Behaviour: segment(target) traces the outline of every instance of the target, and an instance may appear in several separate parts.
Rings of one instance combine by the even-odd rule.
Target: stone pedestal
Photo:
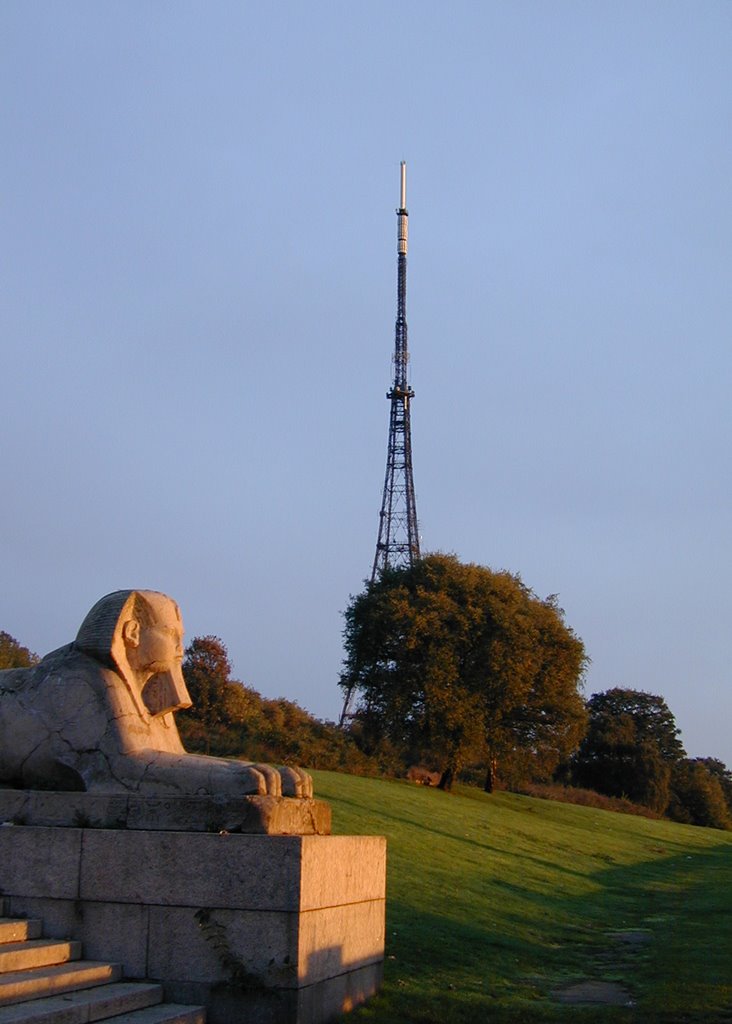
[[[76,826],[85,828],[199,832],[236,832],[271,835],[329,835],[331,830],[331,813],[329,805],[316,799],[300,799],[265,796],[230,797],[192,796],[143,796],[133,793],[96,794],[84,792],[58,792],[31,790],[16,790],[0,787],[0,823],[65,827]]]
[[[7,824],[0,828],[0,888],[8,913],[42,918],[46,934],[81,939],[86,957],[120,961],[127,977],[159,980],[168,999],[206,1004],[209,1024],[323,1024],[373,995],[380,983],[384,951],[385,841],[382,837],[349,837],[322,835],[264,835]]]

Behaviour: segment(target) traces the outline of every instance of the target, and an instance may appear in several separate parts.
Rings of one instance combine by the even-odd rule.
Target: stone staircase
[[[88,1024],[113,1018],[112,1024],[205,1024],[204,1008],[164,1003],[162,985],[122,980],[122,967],[118,964],[81,960],[81,943],[73,940],[42,939],[42,923],[37,920],[17,920],[4,917],[4,905],[0,899],[0,1024]]]

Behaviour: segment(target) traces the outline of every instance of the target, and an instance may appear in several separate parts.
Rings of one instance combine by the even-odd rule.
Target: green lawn
[[[385,834],[388,838],[387,954],[383,994],[347,1018],[351,1022],[458,1024],[563,1021],[732,1023],[732,834],[502,793],[490,795],[462,786],[453,794],[402,783],[314,771],[316,794],[332,804],[335,834]],[[565,1006],[552,999],[552,993],[568,984],[590,979],[621,982],[632,996],[632,1007]],[[638,931],[648,941],[628,946],[612,933]]]

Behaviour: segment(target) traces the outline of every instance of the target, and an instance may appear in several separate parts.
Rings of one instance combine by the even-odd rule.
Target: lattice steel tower
[[[386,397],[390,402],[390,420],[386,470],[377,543],[371,578],[372,583],[384,569],[410,566],[420,555],[412,465],[410,417],[410,402],[415,395],[408,382],[408,358],[406,304],[407,253],[408,241],[408,212],[406,208],[406,163],[401,161],[401,179],[400,206],[397,210],[397,315],[395,328],[394,375],[393,384]],[[351,686],[346,693],[340,720],[341,728],[351,716],[350,710],[355,694]]]
[[[420,555],[412,463],[410,416],[410,402],[415,395],[408,382],[408,355],[406,303],[408,229],[408,212],[406,208],[406,163],[401,161],[401,175],[400,206],[397,210],[397,313],[395,329],[394,382],[386,397],[390,402],[390,420],[386,470],[376,550],[371,577],[373,582],[386,567],[394,568],[411,565]]]

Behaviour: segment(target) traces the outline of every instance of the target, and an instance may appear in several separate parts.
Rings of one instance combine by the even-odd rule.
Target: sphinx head
[[[108,594],[95,604],[82,623],[75,642],[75,647],[116,671],[127,686],[141,715],[145,713],[153,717],[191,706],[191,701],[182,675],[183,627],[177,603],[165,595],[154,591],[123,590]]]

